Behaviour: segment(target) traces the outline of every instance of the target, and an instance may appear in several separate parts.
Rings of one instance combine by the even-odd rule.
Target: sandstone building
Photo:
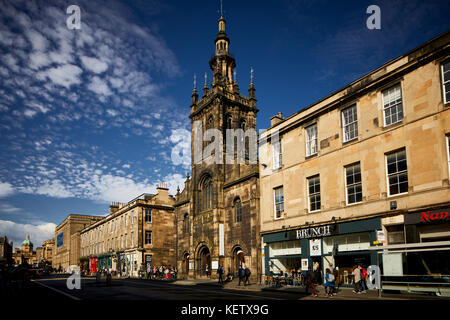
[[[103,217],[97,216],[71,214],[55,228],[55,237],[54,241],[56,244],[56,248],[52,249],[53,253],[52,267],[56,269],[62,268],[65,272],[71,266],[79,264],[80,252],[80,231],[93,223],[103,219]]]
[[[395,59],[315,103],[286,118],[279,114],[271,119],[271,127],[260,136],[261,231],[264,251],[263,275],[301,269],[305,270],[317,261],[324,271],[330,264],[339,266],[341,284],[351,284],[351,267],[355,264],[381,264],[385,276],[427,275],[450,274],[450,189],[449,185],[450,163],[450,31]]]
[[[236,79],[232,76],[237,63],[229,51],[230,40],[225,31],[225,20],[221,17],[218,22],[219,31],[215,40],[215,53],[208,62],[213,75],[210,89],[205,79],[202,96],[200,100],[195,85],[190,110],[192,141],[192,152],[191,177],[187,177],[183,191],[176,194],[175,210],[177,225],[177,265],[180,277],[191,278],[207,277],[210,272],[212,277],[217,277],[216,271],[219,265],[223,265],[226,273],[236,274],[239,267],[245,264],[251,269],[253,280],[260,273],[259,208],[258,168],[256,162],[250,163],[249,138],[245,138],[245,161],[238,162],[235,146],[228,154],[226,145],[235,142],[227,139],[227,130],[240,129],[246,132],[256,132],[256,120],[257,110],[254,85],[251,81],[248,98],[241,94]],[[219,148],[209,154],[204,152],[208,146],[207,140],[212,141],[207,132],[211,129],[219,130],[214,142],[223,141]],[[196,137],[200,137],[200,143],[196,142]],[[230,163],[229,158],[234,159],[234,163]]]
[[[79,256],[89,260],[89,272],[94,274],[98,270],[115,270],[122,276],[138,277],[138,270],[142,267],[146,269],[149,266],[176,266],[176,242],[174,205],[174,198],[168,194],[167,184],[160,184],[157,189],[157,194],[143,194],[125,204],[119,203],[113,203],[110,207],[110,214],[103,219],[92,224],[80,231],[81,248]]]

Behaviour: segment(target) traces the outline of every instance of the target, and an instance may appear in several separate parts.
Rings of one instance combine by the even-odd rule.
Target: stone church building
[[[225,31],[225,20],[222,16],[218,21],[219,31],[215,39],[215,53],[208,62],[213,74],[211,89],[205,81],[202,97],[200,99],[194,84],[190,112],[192,141],[191,145],[192,155],[191,169],[192,177],[187,176],[184,189],[176,195],[175,209],[177,222],[177,265],[180,278],[198,279],[209,275],[213,278],[217,278],[217,266],[222,265],[225,270],[225,276],[230,273],[236,276],[239,266],[244,265],[251,269],[251,282],[256,281],[257,275],[261,273],[261,257],[259,221],[259,177],[257,161],[249,161],[249,146],[253,144],[248,137],[236,138],[244,140],[245,151],[244,161],[237,161],[237,154],[235,144],[227,155],[236,161],[226,161],[228,144],[236,140],[226,141],[227,129],[241,129],[245,132],[254,132],[256,138],[256,117],[258,110],[256,104],[255,89],[251,80],[248,97],[242,95],[233,72],[236,66],[235,58],[229,53],[230,40]],[[194,140],[196,136],[204,137],[199,149],[207,149],[210,143],[223,139],[224,143],[207,156],[198,149]],[[219,130],[221,137],[209,139],[206,132],[209,128]]]

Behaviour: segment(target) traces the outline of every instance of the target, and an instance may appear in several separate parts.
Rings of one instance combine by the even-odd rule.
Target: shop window
[[[386,229],[388,234],[387,241],[388,239],[388,244],[403,244],[405,243],[404,234],[404,226],[402,225],[396,225],[392,226],[387,226]]]
[[[317,124],[313,124],[305,129],[306,131],[306,136],[305,134],[306,140],[306,157],[308,157],[317,154],[318,150],[317,145]]]
[[[383,99],[383,103],[384,125],[387,126],[402,121],[403,117],[402,97],[400,84],[399,84],[385,90],[382,93]]]
[[[275,219],[279,219],[283,217],[284,211],[284,198],[283,187],[279,187],[274,189],[275,207]]]
[[[407,171],[406,150],[404,149],[399,151],[391,153],[386,155],[387,169],[388,191],[389,196],[408,192],[408,178]]]
[[[450,61],[449,61],[441,65],[442,84],[443,92],[444,103],[446,104],[450,103]]]
[[[347,204],[352,204],[362,202],[362,193],[361,172],[360,163],[359,163],[345,167],[346,179],[346,184]]]
[[[320,185],[320,176],[318,175],[307,179],[308,181],[308,190],[309,208],[309,212],[312,212],[319,211],[321,207]]]
[[[357,110],[356,105],[352,106],[348,108],[347,108],[342,111],[343,135],[343,141],[346,142],[356,139],[357,139],[358,135]]]

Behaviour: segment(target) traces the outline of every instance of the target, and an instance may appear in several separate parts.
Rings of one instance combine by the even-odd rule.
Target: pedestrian
[[[238,270],[238,275],[239,281],[238,286],[240,286],[242,281],[244,281],[245,273],[245,271],[241,265]],[[245,281],[244,284],[245,286]]]
[[[247,282],[250,286],[250,281],[249,279],[251,274],[251,270],[250,270],[247,265],[244,270],[245,274],[244,286],[247,285]]]
[[[333,274],[335,278],[335,285],[333,289],[333,295],[336,295],[338,291],[340,282],[339,272],[339,268],[337,267],[336,266],[333,270]]]
[[[354,265],[352,269],[353,269],[352,275],[353,275],[354,288],[353,293],[358,294],[362,293],[361,292],[360,281],[361,283],[361,273],[357,265]]]
[[[174,268],[174,280],[177,280],[177,275],[178,271],[176,265]]]
[[[223,279],[224,269],[222,265],[221,264],[217,270],[217,274],[219,275],[219,279],[218,282],[219,284],[223,284]]]
[[[157,277],[157,268],[155,265],[153,269],[153,274],[152,278],[154,281]]]
[[[332,297],[333,295],[333,289],[335,286],[335,278],[333,274],[329,268],[327,268],[326,271],[324,289],[325,287],[325,295],[328,295],[328,297]]]
[[[205,266],[205,272],[206,276],[209,276],[209,266],[207,263]]]
[[[169,267],[165,267],[164,274],[165,272],[164,278],[165,280],[169,280],[169,271],[170,273]]]
[[[147,279],[149,279],[151,275],[151,269],[150,265],[148,265],[147,270]]]
[[[365,268],[363,266],[359,265],[358,266],[359,270],[360,268],[361,276],[361,289],[362,289],[361,293],[367,293],[367,287],[366,282],[367,272]]]
[[[163,277],[163,266],[160,266],[158,270],[158,277],[161,281]]]
[[[315,286],[316,278],[316,274],[312,269],[310,265],[308,268],[308,271],[306,277],[306,284],[305,293],[308,294],[308,290],[310,286],[313,290],[314,296],[318,298],[318,294]]]

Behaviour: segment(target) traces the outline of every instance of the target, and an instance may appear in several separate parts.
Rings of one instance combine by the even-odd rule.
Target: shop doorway
[[[371,264],[370,254],[361,254],[341,255],[335,256],[334,261],[335,259],[335,267],[339,267],[339,283],[342,285],[352,285],[352,278],[353,266],[360,265],[366,268]]]
[[[210,251],[208,247],[207,246],[203,246],[199,249],[198,253],[197,264],[197,271],[199,275],[204,276],[209,276],[211,273],[211,260]]]

